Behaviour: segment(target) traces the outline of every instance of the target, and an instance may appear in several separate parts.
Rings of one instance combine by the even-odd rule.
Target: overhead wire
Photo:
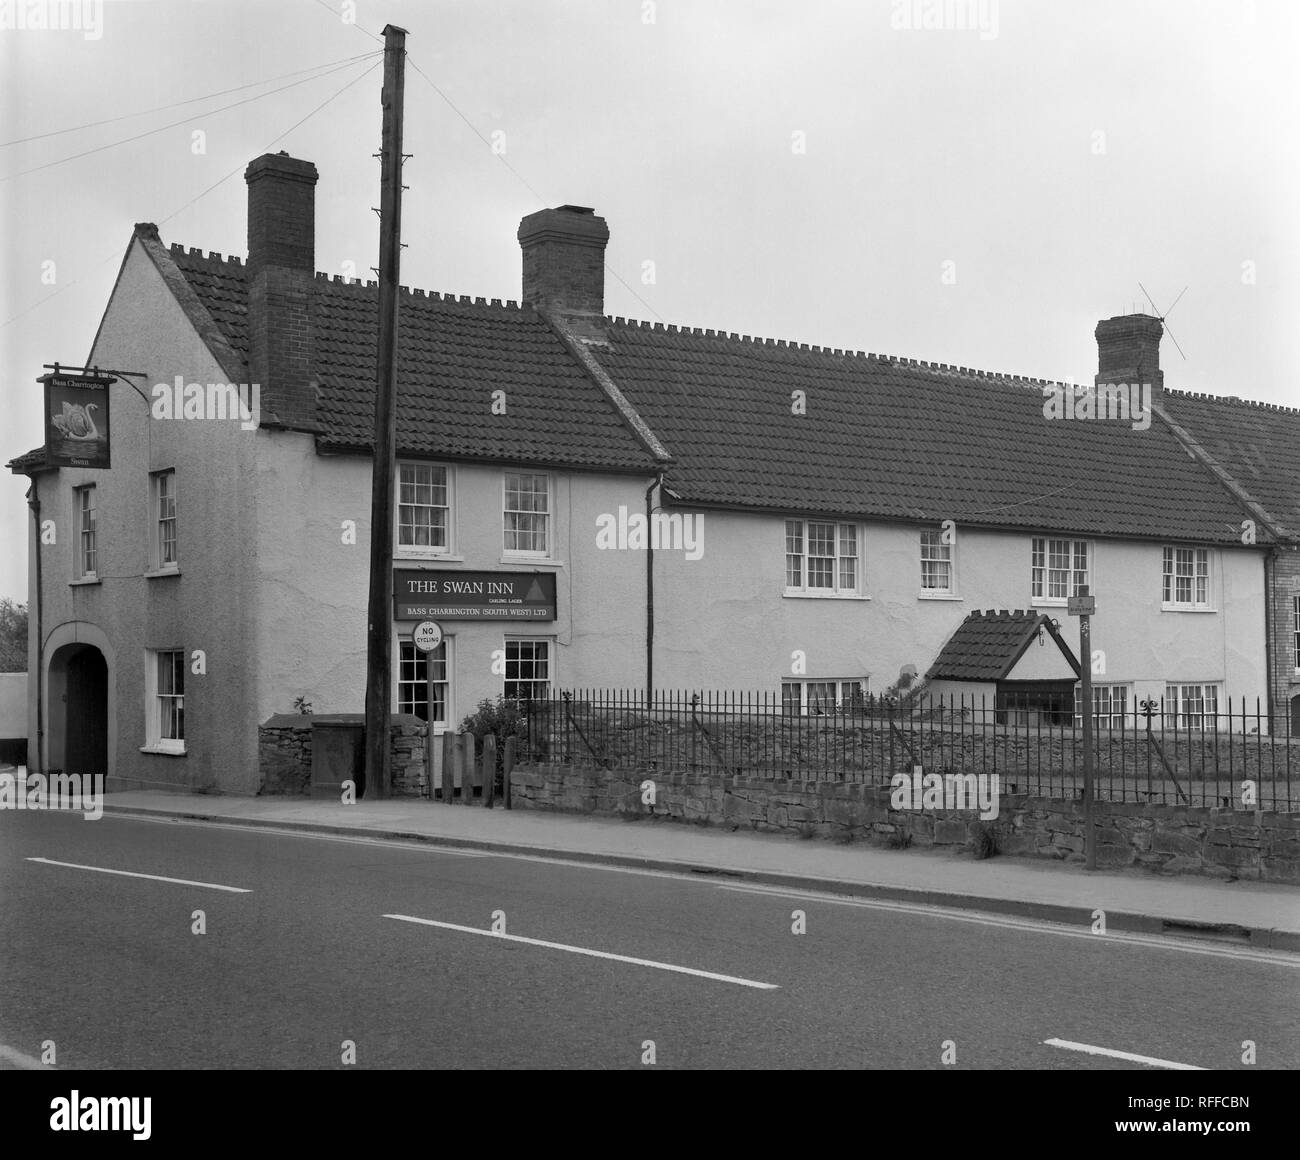
[[[263,151],[265,152],[318,113],[343,93],[374,71],[383,61],[377,61],[372,65],[334,92],[291,126],[271,140]],[[78,284],[91,272],[98,269],[108,262],[120,256],[120,250],[115,250],[91,266],[85,275],[62,285],[57,289],[0,324],[0,329],[7,327],[58,295]],[[242,162],[199,194],[162,219],[156,224],[162,224],[171,220],[206,196],[245,167]]]
[[[44,139],[97,127],[207,100],[297,76],[359,61],[376,54],[371,52],[286,73],[196,97],[173,102],[148,109],[20,138],[0,143],[0,148]]]
[[[142,132],[132,136],[91,148],[78,153],[11,174],[0,177],[0,183],[62,165],[72,161],[145,138],[194,121],[193,115]],[[338,66],[312,76],[303,78],[264,93],[249,97],[218,108],[206,111],[202,116],[211,117],[234,108],[260,100],[314,80],[321,79],[354,66],[363,56],[346,64]]]

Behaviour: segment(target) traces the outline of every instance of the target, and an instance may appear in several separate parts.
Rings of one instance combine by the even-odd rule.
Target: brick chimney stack
[[[1099,355],[1099,368],[1094,384],[1150,384],[1152,401],[1158,401],[1163,389],[1163,376],[1159,361],[1159,347],[1164,328],[1159,318],[1142,314],[1132,314],[1099,321],[1095,331]]]
[[[250,162],[245,172],[248,194],[248,251],[247,271],[250,374],[260,386],[263,425],[315,432],[314,338],[310,314],[310,294],[315,271],[314,246],[314,188],[319,176],[314,164],[281,154],[265,154]]]
[[[604,220],[587,207],[565,205],[557,208],[542,210],[522,218],[517,235],[523,254],[523,303],[552,314],[603,319],[604,255],[610,232]]]

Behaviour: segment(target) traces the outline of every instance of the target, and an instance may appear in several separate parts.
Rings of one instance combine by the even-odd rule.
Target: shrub
[[[491,733],[496,739],[496,768],[498,787],[502,786],[505,747],[508,737],[527,737],[527,719],[520,701],[499,694],[495,700],[485,698],[479,702],[475,712],[465,717],[460,724],[461,730],[472,734],[475,739],[475,760],[481,758],[484,738]]]

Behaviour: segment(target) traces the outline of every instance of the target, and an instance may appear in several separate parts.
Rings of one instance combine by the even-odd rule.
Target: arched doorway
[[[1290,738],[1293,740],[1300,740],[1300,695],[1296,695],[1290,702]]]
[[[56,650],[50,660],[48,721],[51,735],[49,739],[49,764],[51,768],[82,775],[91,774],[102,780],[108,773],[108,668],[103,653],[92,645],[78,643],[66,645]]]

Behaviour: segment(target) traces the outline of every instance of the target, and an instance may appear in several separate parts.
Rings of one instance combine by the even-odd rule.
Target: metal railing
[[[776,694],[704,691],[575,690],[521,703],[527,730],[520,747],[520,763],[553,762],[640,773],[669,772],[889,785],[892,776],[921,766],[926,773],[998,774],[1002,792],[1065,799],[1081,796],[1083,784],[1083,739],[1080,718],[1066,710],[1013,708],[970,697],[855,698],[851,701],[798,705]],[[1099,800],[1300,811],[1300,736],[1291,736],[1289,716],[1241,700],[1192,716],[1160,700],[1115,714],[1094,713],[1095,786]]]

